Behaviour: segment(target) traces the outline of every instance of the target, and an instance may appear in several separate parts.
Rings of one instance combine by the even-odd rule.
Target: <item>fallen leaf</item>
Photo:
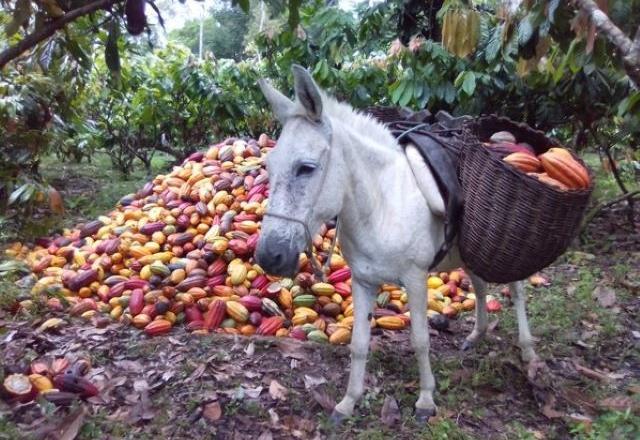
[[[272,380],[269,387],[269,393],[273,400],[286,400],[286,395],[288,392],[287,388],[282,385],[276,380]]]
[[[390,427],[394,425],[395,422],[400,420],[400,411],[396,400],[392,396],[386,395],[381,412],[381,422]]]
[[[80,407],[75,412],[70,414],[64,418],[56,430],[56,440],[72,440],[76,438],[83,423],[85,415],[85,407]]]
[[[136,392],[140,393],[149,389],[149,386],[146,380],[142,379],[138,379],[134,381],[133,387]]]
[[[120,369],[127,371],[136,373],[140,373],[143,371],[143,367],[141,363],[137,361],[125,360],[113,361],[114,366]]]
[[[218,401],[212,402],[205,405],[203,412],[205,418],[210,421],[216,421],[220,419],[222,414],[222,410],[220,405]]]
[[[263,431],[257,439],[258,440],[273,440],[273,436],[271,432],[272,431],[265,430],[267,431]]]
[[[587,377],[605,382],[609,382],[611,378],[607,376],[607,374],[597,371],[581,365],[574,361],[573,363],[576,370],[580,373]]]
[[[186,342],[182,342],[177,339],[173,337],[169,337],[168,339],[171,343],[175,345],[182,346],[186,345]]]
[[[278,346],[281,351],[285,357],[289,357],[300,360],[304,359],[308,356],[304,353],[304,348],[301,341],[291,338],[279,338],[282,339],[278,341]]]
[[[277,426],[277,423],[278,425],[280,419],[277,413],[274,408],[272,408],[268,410],[268,411],[272,425]]]
[[[247,355],[248,356],[253,356],[253,355],[255,352],[255,346],[254,342],[250,342],[244,350],[244,351]]]
[[[549,395],[548,399],[543,406],[541,411],[545,417],[550,419],[562,417],[566,414],[561,412],[554,409],[556,402],[556,397],[553,395]]]
[[[304,378],[305,388],[308,389],[314,388],[322,384],[327,383],[327,380],[323,377],[307,375],[305,373]]]
[[[189,382],[196,380],[202,376],[206,368],[206,364],[200,364],[187,379],[186,381]]]
[[[259,397],[263,389],[262,385],[257,387],[248,389],[244,388],[243,387],[243,391],[249,399],[250,398],[255,399]]]
[[[36,332],[43,332],[47,330],[54,329],[55,329],[61,326],[65,321],[59,318],[52,318],[48,319],[44,322],[37,328]]]
[[[638,331],[632,330],[631,332],[634,338],[636,339],[640,339],[640,331]]]
[[[320,390],[315,388],[311,390],[311,392],[314,399],[324,410],[329,412],[333,411],[334,407],[335,407],[336,403],[328,394],[325,390]]]
[[[599,406],[604,409],[615,411],[625,411],[630,408],[634,407],[634,400],[627,396],[613,396],[605,399],[599,402]]]
[[[614,290],[608,287],[604,286],[597,286],[594,290],[592,295],[598,302],[602,307],[608,308],[613,306],[616,302],[617,298]]]

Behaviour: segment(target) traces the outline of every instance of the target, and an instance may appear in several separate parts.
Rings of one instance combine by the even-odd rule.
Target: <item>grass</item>
[[[92,158],[92,163],[58,163],[55,157],[47,157],[43,160],[42,167],[44,177],[51,182],[59,182],[64,184],[66,179],[76,179],[80,188],[73,188],[84,190],[65,197],[65,207],[69,210],[70,214],[90,218],[96,217],[112,209],[124,195],[135,192],[156,175],[167,172],[170,168],[170,157],[159,154],[152,159],[152,171],[151,176],[147,175],[143,167],[137,167],[129,176],[125,176],[117,170],[113,169],[108,155],[104,153],[96,153]],[[84,182],[91,191],[86,191],[87,187],[81,188]]]
[[[21,432],[16,425],[0,416],[0,440],[14,440],[21,437]]]
[[[614,440],[635,439],[640,438],[640,416],[634,414],[629,410],[624,412],[618,411],[609,411],[601,415],[595,420],[591,426],[583,424],[575,424],[571,431],[575,439],[594,440]]]

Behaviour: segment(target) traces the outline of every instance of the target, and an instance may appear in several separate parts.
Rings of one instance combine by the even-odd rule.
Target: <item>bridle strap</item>
[[[271,212],[264,212],[263,217],[269,216],[296,223],[302,225],[305,233],[305,237],[307,245],[305,251],[315,276],[323,282],[327,282],[326,272],[336,245],[338,228],[338,221],[336,217],[335,235],[332,239],[327,259],[321,267],[313,255],[313,237],[308,226],[308,221],[304,221],[290,216]],[[331,157],[331,148],[329,147],[326,165],[323,167],[320,184],[320,188],[324,185]],[[332,133],[330,125],[323,121],[320,128],[327,135],[330,146],[332,139]],[[316,196],[312,208],[307,217],[311,217],[311,215],[321,192],[319,191]]]

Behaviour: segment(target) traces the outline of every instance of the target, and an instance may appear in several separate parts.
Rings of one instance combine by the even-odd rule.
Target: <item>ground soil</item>
[[[521,361],[516,343],[517,329],[510,308],[492,316],[489,336],[472,352],[458,350],[474,323],[470,313],[454,321],[447,332],[431,331],[431,357],[437,384],[438,415],[426,426],[417,424],[412,417],[418,385],[417,365],[410,346],[408,332],[377,331],[373,338],[364,395],[353,418],[337,429],[327,422],[330,410],[346,389],[349,364],[349,347],[260,337],[194,336],[179,328],[168,335],[149,338],[139,331],[113,322],[99,328],[60,313],[65,323],[56,329],[38,332],[39,325],[52,314],[14,315],[0,310],[0,364],[5,372],[36,359],[67,356],[70,360],[89,359],[92,367],[87,376],[101,391],[98,397],[72,403],[71,407],[58,407],[40,400],[20,405],[0,400],[0,438],[45,438],[162,439],[214,438],[218,439],[361,438],[471,438],[492,439],[637,438],[640,434],[640,230],[630,228],[623,213],[610,209],[594,220],[583,240],[543,273],[551,282],[550,287],[527,287],[530,317],[541,361],[529,366]],[[502,286],[491,286],[491,293],[498,296]]]

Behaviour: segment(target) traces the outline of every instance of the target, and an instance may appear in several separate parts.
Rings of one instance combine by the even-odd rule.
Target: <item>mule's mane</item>
[[[372,143],[381,144],[393,149],[401,150],[395,138],[386,127],[371,116],[357,111],[353,107],[346,103],[340,102],[324,93],[322,97],[324,109],[330,117],[340,121],[347,127],[354,132],[360,137],[370,139]]]

